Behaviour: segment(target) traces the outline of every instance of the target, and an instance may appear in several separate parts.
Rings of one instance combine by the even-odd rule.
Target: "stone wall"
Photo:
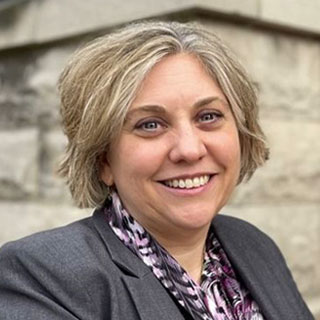
[[[236,53],[250,72],[259,90],[261,107],[261,120],[268,137],[271,149],[271,159],[264,168],[260,169],[249,183],[239,186],[230,203],[223,212],[247,219],[269,234],[279,245],[286,258],[300,289],[315,315],[320,318],[320,213],[320,40],[313,33],[303,33],[285,30],[281,27],[264,25],[214,14],[209,11],[190,10],[187,15],[175,11],[175,19],[196,20],[222,37]],[[53,39],[36,44],[20,43],[19,47],[7,45],[0,53],[0,244],[40,230],[51,228],[88,215],[90,211],[75,208],[64,184],[54,173],[55,166],[64,148],[66,142],[59,125],[58,99],[56,89],[57,78],[70,54],[81,44],[101,32],[103,28],[84,36],[80,34],[64,39]],[[0,31],[0,43],[6,43],[3,39]],[[170,14],[161,17],[171,19]],[[248,7],[250,1],[244,1]]]

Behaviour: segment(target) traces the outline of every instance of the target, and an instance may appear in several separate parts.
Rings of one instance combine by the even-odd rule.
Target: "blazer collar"
[[[114,233],[111,229],[104,214],[103,209],[96,209],[93,214],[93,223],[106,247],[109,253],[111,258],[118,267],[123,270],[125,274],[135,277],[141,278],[152,272],[141,260],[124,245],[121,241]]]

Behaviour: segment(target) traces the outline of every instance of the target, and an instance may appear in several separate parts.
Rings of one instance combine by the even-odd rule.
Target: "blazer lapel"
[[[272,240],[252,226],[238,219],[219,215],[214,220],[213,225],[214,231],[228,256],[235,270],[259,306],[263,313],[266,320],[281,320],[285,319],[296,320],[300,319],[301,311],[304,303],[300,297],[296,294],[298,292],[294,282],[283,258],[281,254],[275,246]]]
[[[145,320],[154,319],[155,317],[159,320],[182,320],[184,319],[171,297],[149,268],[117,238],[110,228],[102,211],[97,210],[94,214],[93,218],[94,224],[104,242],[111,257],[115,264],[123,271],[122,280],[138,312],[141,319]]]
[[[183,320],[184,318],[164,287],[162,286],[152,273],[151,273],[142,278],[136,278],[124,276],[123,279],[124,282],[141,318],[147,320],[151,319],[164,320]]]

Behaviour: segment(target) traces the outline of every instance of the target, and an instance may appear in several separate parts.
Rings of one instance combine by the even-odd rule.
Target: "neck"
[[[176,236],[172,239],[164,236],[154,235],[157,240],[177,261],[182,267],[196,283],[200,284],[201,277],[203,265],[204,252],[205,248],[205,244],[207,236],[208,228],[206,229],[188,236],[184,236],[180,238]]]

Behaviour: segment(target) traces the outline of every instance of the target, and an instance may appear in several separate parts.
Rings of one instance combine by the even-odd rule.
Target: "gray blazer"
[[[135,320],[174,320],[191,319],[176,303],[145,264],[121,243],[109,227],[101,211],[96,210],[93,217],[78,221],[65,227],[39,233],[5,245],[0,250],[0,320],[73,320],[77,319],[90,320]],[[213,227],[235,269],[261,308],[266,320],[308,320],[314,319],[301,297],[283,258],[273,241],[252,225],[235,218],[219,215],[214,219]]]

